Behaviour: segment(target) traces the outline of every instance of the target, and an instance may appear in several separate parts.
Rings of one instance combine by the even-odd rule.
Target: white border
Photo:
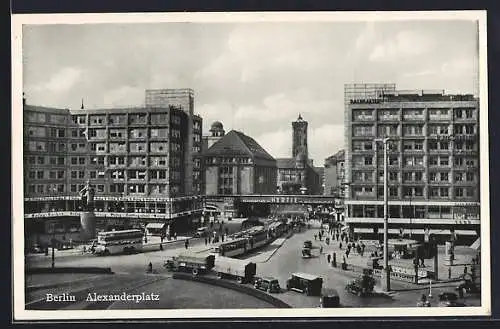
[[[12,133],[12,174],[13,178],[12,191],[12,217],[13,257],[13,321],[60,320],[163,319],[189,318],[194,319],[206,318],[277,317],[283,318],[306,317],[382,317],[405,316],[413,317],[422,316],[491,316],[490,229],[489,193],[489,164],[488,123],[486,11],[440,11],[422,12],[334,12],[212,13],[169,13],[85,14],[63,14],[47,15],[43,14],[13,15],[12,20]],[[23,204],[23,193],[22,96],[22,26],[28,24],[32,25],[43,24],[134,23],[185,22],[221,23],[226,22],[308,22],[356,21],[354,20],[371,21],[422,20],[478,20],[479,36],[480,127],[483,127],[480,136],[481,210],[481,246],[482,286],[481,307],[449,308],[399,308],[287,309],[275,309],[271,311],[262,309],[206,310],[115,310],[93,311],[33,311],[24,309],[25,300],[24,291],[24,253]]]

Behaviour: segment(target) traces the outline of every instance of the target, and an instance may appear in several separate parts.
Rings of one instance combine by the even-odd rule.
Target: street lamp
[[[384,268],[382,278],[382,287],[384,291],[390,291],[390,271],[388,263],[388,194],[388,151],[388,146],[389,138],[377,138],[373,140],[376,143],[382,143],[384,148],[384,244],[383,242]]]
[[[55,267],[55,249],[54,251],[55,245],[55,223],[51,223],[52,231],[52,240],[51,247],[52,245],[51,263],[52,269],[56,268]]]

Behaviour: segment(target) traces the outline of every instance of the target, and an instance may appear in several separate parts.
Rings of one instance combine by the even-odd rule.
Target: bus
[[[97,241],[97,245],[95,249],[95,253],[99,255],[106,255],[124,253],[140,252],[142,249],[144,233],[140,230],[136,229],[132,229],[130,230],[108,231],[98,233]]]

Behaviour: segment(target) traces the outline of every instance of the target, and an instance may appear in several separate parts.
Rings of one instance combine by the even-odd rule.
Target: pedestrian
[[[160,243],[160,251],[163,251],[163,245],[164,244]]]
[[[329,254],[327,254],[327,263],[330,264],[331,260],[331,255]]]
[[[334,251],[333,256],[333,258],[332,263],[333,267],[337,267],[336,253]]]
[[[152,273],[152,265],[151,261],[148,265],[147,269],[147,273]]]
[[[451,275],[452,271],[451,272],[451,267],[448,267],[448,279],[450,280],[451,279]]]
[[[188,248],[189,243],[187,239],[185,241],[185,249],[189,249]]]
[[[342,250],[342,242],[340,242],[339,245],[339,249]]]
[[[318,235],[314,234],[314,240],[317,240],[317,236]]]
[[[177,240],[177,232],[175,232],[174,235],[174,240]]]
[[[365,250],[365,246],[363,242],[361,244],[361,252],[363,256]]]
[[[86,246],[85,247],[84,245],[82,250],[84,255],[86,252]]]
[[[466,265],[464,268],[464,274],[467,274],[468,270]]]
[[[323,247],[321,244],[320,249],[320,254],[324,253],[323,252]]]

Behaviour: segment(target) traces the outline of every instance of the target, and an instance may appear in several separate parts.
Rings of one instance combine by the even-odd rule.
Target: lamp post
[[[377,138],[373,140],[376,143],[382,142],[384,149],[384,237],[383,248],[384,268],[382,278],[382,289],[385,291],[390,291],[390,271],[388,263],[388,192],[388,146],[389,138]]]
[[[51,243],[52,249],[51,262],[51,266],[53,270],[55,267],[55,232],[55,222],[51,223],[52,229],[52,239]]]

